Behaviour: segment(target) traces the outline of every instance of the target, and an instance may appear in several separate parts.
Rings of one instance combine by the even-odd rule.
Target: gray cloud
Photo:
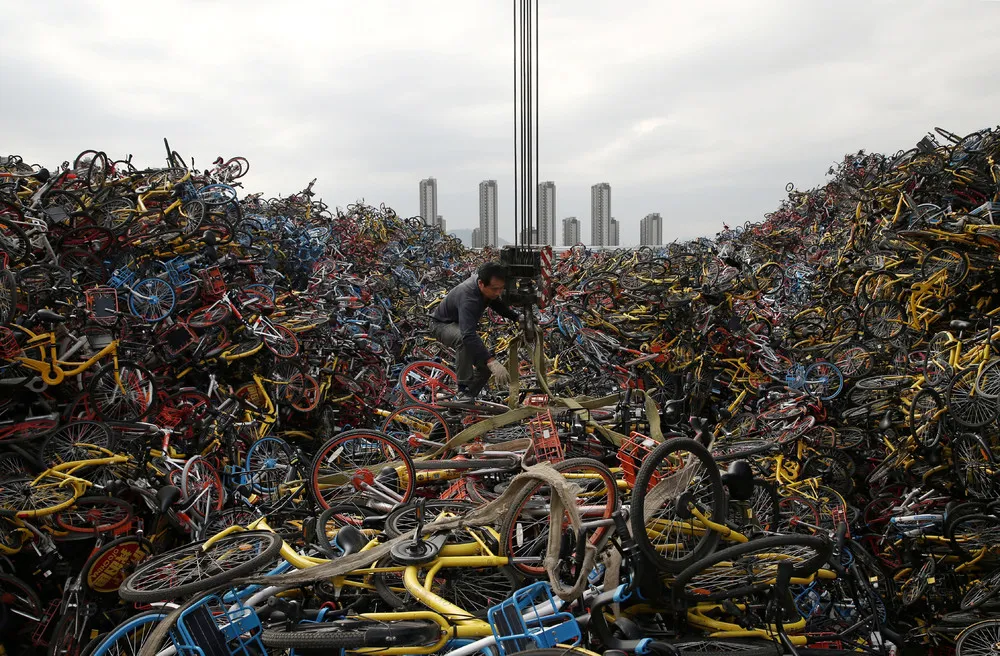
[[[501,235],[512,236],[512,36],[510,3],[485,0],[267,3],[183,0],[162,8],[99,2],[16,3],[6,7],[0,30],[0,83],[5,92],[1,149],[50,166],[95,146],[150,166],[163,161],[162,139],[203,166],[217,155],[245,155],[253,166],[245,187],[272,195],[299,190],[314,176],[327,203],[342,206],[361,198],[416,214],[418,180],[431,174],[439,179],[439,206],[450,228],[472,227],[477,221],[477,183],[495,177],[500,186]],[[757,220],[780,201],[787,180],[802,188],[821,183],[828,166],[848,151],[906,149],[937,124],[962,134],[997,123],[998,3],[963,1],[671,2],[548,0],[541,3],[541,178],[557,181],[559,216],[577,215],[589,236],[589,186],[602,180],[612,183],[612,213],[621,221],[623,242],[637,242],[639,218],[654,210],[666,216],[665,238],[715,233],[722,224]]]

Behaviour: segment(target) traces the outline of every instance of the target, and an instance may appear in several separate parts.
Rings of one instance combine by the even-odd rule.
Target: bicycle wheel
[[[993,500],[997,498],[998,486],[995,464],[991,449],[985,440],[978,435],[970,433],[964,433],[953,439],[951,444],[953,464],[956,478],[968,496],[976,499]]]
[[[112,431],[106,424],[100,422],[81,420],[66,424],[50,432],[41,445],[40,453],[43,462],[49,466],[67,462],[83,460],[93,456],[93,446],[113,452],[114,442]]]
[[[945,530],[945,535],[953,552],[965,561],[970,561],[980,556],[985,549],[994,548],[996,544],[1000,544],[1000,518],[993,515],[979,514],[968,514],[951,521],[946,521]]]
[[[981,395],[991,398],[995,398],[1000,397],[1000,358],[993,358],[984,366],[980,370],[976,380],[976,387]]]
[[[228,306],[220,303],[204,306],[192,312],[188,319],[188,325],[193,328],[207,328],[224,322],[230,316],[230,310]]]
[[[679,597],[700,601],[716,601],[759,592],[772,586],[775,582],[780,563],[792,563],[792,577],[805,578],[817,571],[829,558],[832,548],[830,541],[825,536],[785,535],[764,537],[721,550],[694,563],[677,574],[673,585],[674,593]]]
[[[263,569],[276,561],[283,541],[276,534],[268,532],[238,532],[220,538],[209,547],[204,549],[205,541],[188,544],[163,554],[144,563],[124,581],[119,589],[119,595],[124,601],[142,603],[175,599],[205,590]]]
[[[153,630],[170,612],[166,610],[150,610],[138,614],[124,621],[103,637],[99,639],[89,656],[135,656],[145,644]]]
[[[698,640],[669,641],[669,645],[682,655],[690,654],[700,656],[779,656],[783,653],[781,649],[776,643],[762,640],[731,638],[707,638]]]
[[[0,252],[7,253],[8,265],[12,267],[23,263],[31,252],[28,238],[20,227],[11,220],[16,216],[18,221],[23,219],[15,207],[7,203],[0,201]]]
[[[886,300],[879,300],[871,303],[866,307],[862,315],[862,323],[865,334],[872,338],[887,341],[895,338],[901,334],[906,324],[905,315],[902,307],[897,302]]]
[[[804,388],[811,395],[819,398],[824,401],[836,398],[843,388],[843,376],[840,371],[834,364],[826,362],[818,362],[809,366],[804,373]]]
[[[965,253],[953,247],[939,247],[932,250],[925,256],[921,265],[921,273],[925,279],[929,278],[934,274],[943,269],[947,271],[947,285],[954,286],[959,284],[966,278],[969,268],[969,259]]]
[[[1000,397],[989,397],[980,393],[975,384],[977,372],[974,368],[957,373],[949,385],[947,398],[948,416],[961,426],[968,428],[977,428],[985,426],[996,419],[1000,410]]]
[[[280,324],[276,324],[270,327],[277,334],[272,334],[270,330],[260,334],[265,345],[277,358],[292,358],[299,352],[299,343],[294,333],[286,327]]]
[[[75,486],[63,484],[63,479],[48,480],[44,478],[36,482],[29,478],[6,480],[0,488],[0,511],[7,511],[22,519],[47,516],[54,514],[73,505],[79,494]]]
[[[544,564],[550,529],[551,491],[548,485],[539,485],[528,487],[511,502],[509,511],[500,527],[500,555],[510,557],[514,568],[524,575],[539,579],[546,575]],[[558,463],[553,467],[571,484],[580,488],[576,495],[577,506],[583,522],[610,518],[618,505],[617,483],[609,470],[598,461],[586,458],[573,458]],[[605,526],[590,532],[588,539],[592,544],[598,544],[610,529]],[[564,515],[563,521],[558,530],[563,531],[568,525],[568,516]]]
[[[214,467],[201,456],[194,456],[187,461],[182,471],[180,487],[185,500],[190,500],[199,495],[199,500],[191,507],[191,511],[196,515],[203,518],[208,517],[212,512],[222,510],[225,498],[225,492],[218,474]]]
[[[972,610],[982,605],[987,601],[995,597],[1000,590],[1000,570],[997,570],[988,576],[980,578],[974,581],[963,597],[960,604],[961,610],[966,611]]]
[[[917,392],[912,399],[909,412],[909,424],[913,435],[924,447],[931,448],[939,444],[942,427],[941,417],[945,408],[944,404],[938,393],[932,389],[926,388]]]
[[[311,486],[316,499],[323,508],[345,503],[368,505],[372,502],[387,503],[393,505],[408,502],[414,490],[415,472],[412,460],[403,447],[389,436],[379,431],[361,429],[344,432],[324,443],[317,452],[311,467]]]
[[[426,361],[418,361],[407,365],[400,374],[400,387],[408,399],[415,403],[423,405],[435,405],[440,395],[453,396],[457,393],[457,378],[455,373],[447,367],[438,363]]]
[[[425,454],[437,449],[447,443],[451,436],[451,432],[445,419],[437,412],[425,406],[405,406],[396,410],[387,416],[381,430],[408,448],[408,453],[413,457]],[[440,454],[440,458],[447,458],[448,454]]]
[[[136,363],[125,360],[119,360],[117,370],[112,362],[101,368],[94,376],[89,385],[89,396],[98,418],[102,420],[125,422],[136,422],[150,415],[155,406],[157,388],[153,375],[143,367]]]
[[[19,622],[21,626],[13,631],[27,629],[32,631],[35,627],[35,622],[30,621],[30,618],[42,619],[42,605],[39,595],[31,585],[17,577],[0,573],[0,608],[5,607],[12,616],[23,618]],[[0,628],[5,628],[5,622],[3,617],[5,613],[0,613]],[[4,631],[4,635],[8,635],[8,631]]]
[[[633,535],[641,552],[660,570],[674,573],[679,572],[711,551],[719,541],[719,534],[702,525],[692,515],[687,504],[692,503],[709,519],[718,522],[726,517],[726,497],[718,467],[707,449],[695,440],[684,438],[671,438],[654,449],[641,465],[633,488],[630,518]]]
[[[293,455],[291,447],[282,439],[274,437],[266,437],[253,443],[247,450],[245,464],[246,470],[251,474],[253,487],[257,490],[271,493],[277,492],[280,486],[287,481],[292,473],[292,461]]]
[[[112,497],[90,496],[77,499],[73,507],[57,513],[54,517],[54,522],[58,530],[66,532],[67,538],[82,538],[95,537],[99,534],[125,530],[130,525],[133,518],[132,506],[125,501]]]
[[[959,635],[955,645],[955,656],[994,656],[997,652],[997,645],[1000,645],[1000,620],[984,620],[974,624],[963,630]]]
[[[19,298],[18,289],[18,281],[13,271],[9,270],[2,270],[0,273],[0,325],[8,324],[12,321],[17,311],[17,307]]]
[[[166,281],[156,278],[147,278],[136,283],[129,298],[129,306],[133,315],[143,319],[148,322],[153,323],[161,321],[170,315],[176,303],[176,294],[173,287]]]
[[[433,644],[440,639],[440,627],[436,622],[412,620],[383,621],[350,618],[324,622],[275,625],[263,631],[261,638],[265,646],[280,649],[347,649],[367,647],[397,647],[407,645]]]

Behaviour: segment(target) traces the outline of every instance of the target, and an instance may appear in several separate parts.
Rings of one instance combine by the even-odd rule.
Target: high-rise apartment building
[[[649,213],[640,222],[640,245],[662,245],[662,216],[658,213]]]
[[[545,181],[538,184],[538,211],[537,244],[555,246],[557,237],[556,228],[556,187],[553,181]]]
[[[619,233],[619,223],[613,216],[610,220],[608,246],[620,246]]]
[[[441,229],[442,233],[446,233],[446,223],[442,215],[437,215],[435,225]]]
[[[484,180],[479,185],[479,229],[480,247],[491,246],[496,247],[498,243],[497,224],[497,180]]]
[[[563,245],[570,247],[574,246],[580,242],[580,223],[576,217],[565,217],[562,222],[563,228]]]
[[[611,188],[609,183],[600,183],[592,186],[591,217],[591,246],[605,246],[609,245],[611,214]]]
[[[473,228],[471,236],[471,248],[481,248],[482,246],[480,239],[480,229],[477,227]]]
[[[420,203],[419,201],[420,214],[426,225],[435,225],[438,214],[437,191],[437,182],[435,178],[431,177],[420,181]]]

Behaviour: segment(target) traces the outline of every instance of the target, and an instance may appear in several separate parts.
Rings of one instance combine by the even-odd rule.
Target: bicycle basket
[[[100,325],[110,325],[116,322],[118,318],[118,298],[116,289],[108,286],[93,287],[85,291],[87,310],[91,320]]]
[[[13,360],[21,354],[22,350],[16,339],[14,332],[10,329],[0,325],[0,360]]]
[[[163,342],[165,345],[165,351],[168,356],[172,358],[177,356],[198,340],[197,334],[184,322],[178,322],[163,333]]]
[[[536,462],[545,462],[556,463],[564,460],[564,451],[559,435],[550,411],[538,414],[529,420],[528,425],[534,454]]]
[[[214,594],[207,596],[182,612],[177,620],[173,635],[178,654],[203,656],[207,654],[244,655],[267,653],[261,641],[262,626],[259,618],[253,608],[246,606],[238,599],[234,605],[230,602],[224,602],[222,597]]]
[[[654,440],[640,433],[633,431],[628,438],[619,446],[618,459],[622,469],[625,480],[630,487],[634,485],[637,472],[656,444]],[[651,486],[659,481],[659,475],[654,474],[650,482]]]
[[[563,612],[552,612],[558,607],[547,582],[539,581],[514,592],[510,598],[489,609],[487,617],[493,633],[497,641],[497,648],[502,655],[538,648],[551,648],[559,644],[577,645],[582,639],[581,630],[576,620],[571,614]]]
[[[200,272],[199,274],[204,282],[204,292],[207,296],[214,297],[221,296],[227,289],[226,283],[219,267],[211,267]]]

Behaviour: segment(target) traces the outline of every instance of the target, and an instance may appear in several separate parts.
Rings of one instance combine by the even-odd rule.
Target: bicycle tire
[[[156,393],[158,388],[154,376],[145,368],[134,362],[126,360],[118,360],[118,369],[114,363],[109,363],[97,371],[91,380],[88,389],[89,397],[98,420],[125,422],[136,422],[150,415],[156,407]],[[117,381],[123,381],[121,387]]]
[[[762,577],[760,563],[749,560],[750,568],[733,577],[734,586],[713,591],[706,587],[709,582],[705,580],[697,581],[698,575],[705,572],[722,563],[728,563],[728,568],[738,570],[737,565],[757,552],[762,552],[766,555],[782,556],[777,559],[785,563],[791,557],[798,557],[802,559],[792,572],[793,577],[807,577],[816,572],[829,558],[832,551],[832,543],[824,536],[798,535],[780,535],[763,537],[720,550],[692,564],[676,575],[673,585],[674,594],[679,598],[702,601],[714,601],[752,594],[771,587],[773,583],[770,573]],[[722,579],[717,574],[712,577],[712,583],[719,583]],[[781,554],[781,549],[791,552],[792,556],[787,553]],[[689,584],[700,587],[688,589]],[[795,550],[800,551],[801,555],[795,556]]]
[[[955,656],[987,656],[995,652],[994,646],[1000,643],[1000,620],[990,619],[975,623],[961,631],[955,643]]]
[[[990,575],[974,580],[969,588],[964,595],[960,603],[961,610],[966,611],[971,611],[981,606],[991,599],[997,596],[1000,591],[1000,570],[996,570]]]
[[[219,303],[204,306],[192,312],[188,318],[188,325],[193,328],[206,328],[220,324],[228,319],[231,312],[229,307]]]
[[[97,643],[90,652],[90,656],[123,656],[127,654],[137,654],[154,628],[170,614],[168,610],[149,610],[140,613],[126,620],[118,625],[107,634],[99,638]]]
[[[262,569],[277,559],[283,542],[274,532],[235,532],[220,539],[207,549],[202,548],[206,541],[191,543],[167,552],[147,561],[141,565],[124,581],[119,589],[119,597],[128,602],[145,603],[170,600],[200,592]],[[202,577],[203,565],[220,572]],[[182,583],[154,587],[156,582],[178,580]],[[228,560],[233,554],[244,557],[241,562],[233,558],[234,564]],[[222,569],[222,564],[230,565],[230,569]]]
[[[986,501],[996,499],[997,494],[996,467],[990,446],[981,436],[971,433],[963,433],[953,438],[951,444],[953,464],[956,479],[961,487],[970,498]]]
[[[779,656],[783,653],[776,643],[762,640],[758,640],[735,638],[706,638],[699,640],[674,640],[666,643],[683,655],[690,654],[700,656]]]
[[[811,395],[819,398],[824,401],[832,400],[838,396],[843,388],[843,375],[837,366],[829,362],[816,362],[807,367],[804,374],[804,389]]]
[[[679,557],[665,558],[653,543],[647,530],[649,523],[645,518],[646,510],[645,506],[646,496],[654,477],[659,481],[661,477],[680,472],[676,467],[668,467],[663,473],[657,472],[661,465],[674,454],[688,454],[697,460],[701,469],[685,475],[691,477],[685,486],[689,486],[697,473],[703,473],[709,486],[707,490],[702,489],[700,495],[711,507],[701,509],[717,522],[726,516],[726,497],[719,470],[709,451],[695,440],[684,438],[672,438],[656,447],[644,461],[638,472],[632,492],[630,520],[633,535],[642,554],[660,570],[676,574],[692,563],[698,561],[715,548],[720,538],[718,533],[707,529],[691,546],[684,545],[682,536],[678,535],[681,547],[671,546],[673,553],[678,553],[686,547],[686,554]],[[679,519],[683,521],[687,516],[687,509],[677,509],[675,499],[665,499],[661,508],[656,510],[656,515],[666,510],[666,517],[657,517],[651,513],[650,520],[666,520],[668,524]],[[666,537],[672,537],[672,533],[668,533]]]
[[[889,341],[899,336],[905,328],[905,314],[903,309],[896,301],[886,300],[877,300],[870,303],[866,306],[862,315],[862,326],[866,336],[883,341]]]
[[[77,622],[82,622],[85,629],[88,618],[82,609],[76,609],[79,614],[72,612],[68,612],[60,617],[52,630],[46,650],[46,656],[76,656],[83,645],[79,644],[76,634],[81,628]]]
[[[947,396],[948,416],[956,423],[964,428],[975,429],[988,425],[995,420],[1000,412],[1000,397],[991,397],[979,394],[975,384],[977,372],[974,368],[956,373],[949,384]]]
[[[12,322],[18,310],[18,303],[19,299],[17,279],[13,271],[7,269],[0,271],[0,325],[4,325]]]
[[[538,515],[529,511],[533,498],[540,494],[551,494],[546,485],[539,484],[527,488],[510,502],[510,508],[500,527],[500,555],[520,559],[520,562],[512,562],[511,566],[522,575],[536,579],[546,577],[544,562],[548,541],[550,512],[545,510],[532,521],[525,522],[524,514]],[[598,461],[590,458],[572,458],[556,464],[554,468],[569,479],[567,483],[584,484],[577,498],[580,506],[593,508],[592,513],[600,516],[581,517],[584,521],[609,518],[618,506],[617,484],[609,469]],[[587,540],[597,545],[608,532],[609,528],[603,527],[590,533]],[[543,508],[547,505],[543,499],[538,499],[536,505]],[[536,558],[537,562],[523,562],[528,558]]]
[[[199,494],[204,489],[211,487],[215,489],[215,499],[206,506],[204,497],[191,508],[191,512],[199,517],[205,518],[213,511],[221,511],[225,501],[225,489],[218,473],[212,465],[200,455],[196,455],[187,460],[181,474],[181,487],[183,498],[188,500]]]
[[[172,313],[176,305],[176,299],[177,295],[173,287],[167,281],[156,278],[148,278],[139,281],[134,286],[128,300],[129,308],[133,315],[151,323],[156,323],[165,319]]]
[[[381,431],[365,429],[357,429],[340,433],[323,444],[317,451],[310,469],[310,486],[317,501],[323,509],[342,503],[365,503],[372,495],[389,499],[394,503],[406,503],[412,496],[415,486],[415,469],[412,460],[403,446]],[[393,460],[386,462],[377,462],[379,453],[386,455],[391,453]],[[369,443],[352,444],[355,440],[363,440]],[[372,465],[380,467],[376,473],[371,470]]]
[[[934,389],[926,388],[918,391],[914,396],[910,404],[909,413],[909,426],[914,437],[926,448],[932,448],[939,443],[942,430],[942,423],[937,417],[939,412],[943,410],[945,406],[939,394]]]
[[[385,418],[381,430],[406,446],[411,456],[423,455],[437,449],[437,444],[446,444],[451,436],[451,430],[446,419],[436,411],[429,407],[418,405],[406,405],[394,411]],[[449,457],[447,453],[442,453],[439,457],[443,459]],[[426,427],[430,429],[426,434],[420,429]],[[423,444],[422,439],[433,443],[435,444]]]
[[[0,252],[6,253],[8,258],[8,266],[12,267],[23,263],[31,252],[28,238],[22,229],[12,221],[4,218],[5,207],[15,207],[3,202],[0,206]],[[20,211],[17,211],[17,216],[20,217]]]
[[[413,620],[403,620],[391,622],[372,621],[365,622],[351,618],[351,625],[370,624],[369,628],[345,630],[341,622],[333,623],[304,623],[270,627],[262,632],[261,639],[265,646],[281,649],[311,649],[334,648],[348,649],[367,647],[378,648],[395,647],[407,644],[417,645],[440,640],[440,627],[436,622]]]
[[[300,345],[294,333],[285,326],[278,324],[274,324],[273,329],[280,335],[276,337],[269,335],[262,335],[264,346],[275,355],[275,357],[286,359],[294,357],[299,351]]]

